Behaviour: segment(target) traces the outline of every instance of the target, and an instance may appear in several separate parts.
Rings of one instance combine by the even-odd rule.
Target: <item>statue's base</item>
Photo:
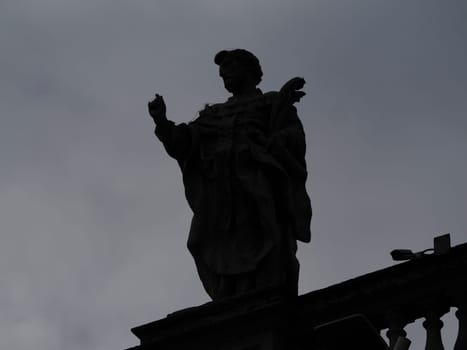
[[[301,348],[296,326],[297,314],[297,297],[288,295],[276,289],[262,291],[186,309],[169,314],[166,318],[133,328],[132,332],[139,338],[141,344],[128,350],[183,350],[189,349],[218,350],[277,350]]]

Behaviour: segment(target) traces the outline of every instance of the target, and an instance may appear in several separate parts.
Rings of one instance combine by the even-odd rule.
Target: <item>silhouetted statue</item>
[[[305,159],[305,135],[294,105],[305,93],[300,90],[306,82],[301,78],[295,78],[286,83],[279,92],[262,93],[256,86],[260,83],[263,74],[258,59],[251,53],[242,49],[219,52],[214,59],[225,87],[233,95],[224,103],[207,105],[194,121],[177,125],[166,118],[166,107],[162,96],[157,94],[154,100],[148,103],[149,112],[156,125],[155,133],[164,145],[168,154],[177,160],[182,170],[186,197],[194,214],[187,245],[195,261],[199,275],[206,291],[213,300],[240,295],[257,289],[280,287],[293,294],[297,294],[299,264],[296,258],[297,241],[310,242],[311,204],[305,188],[307,175]]]

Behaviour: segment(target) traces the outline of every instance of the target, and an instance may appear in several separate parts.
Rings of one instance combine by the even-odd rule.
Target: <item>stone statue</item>
[[[194,121],[177,125],[166,118],[166,106],[162,96],[156,94],[154,100],[148,103],[148,110],[156,125],[155,133],[170,156],[176,159],[182,171],[186,197],[193,214],[187,246],[195,261],[199,275],[205,289],[213,300],[244,294],[259,289],[277,287],[297,295],[299,264],[296,258],[297,241],[310,242],[311,203],[305,188],[307,175],[305,159],[305,135],[294,104],[306,94],[301,91],[305,82],[302,78],[293,78],[277,92],[262,93],[256,86],[260,83],[263,73],[257,57],[243,49],[219,51],[214,59],[225,87],[233,95],[224,103],[207,105]]]

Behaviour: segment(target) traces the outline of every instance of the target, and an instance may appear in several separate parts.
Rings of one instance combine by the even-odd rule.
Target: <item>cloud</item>
[[[147,115],[146,103],[157,91],[165,96],[170,117],[179,122],[191,120],[205,103],[221,101],[226,98],[212,58],[220,48],[246,47],[259,55],[265,74],[261,88],[265,91],[277,89],[292,76],[305,76],[307,95],[298,107],[307,134],[310,177],[308,183],[314,208],[313,245],[300,245],[302,293],[392,264],[388,252],[399,247],[422,249],[430,246],[434,235],[452,231],[454,244],[465,242],[466,168],[465,160],[466,140],[467,45],[464,39],[466,5],[460,2],[400,1],[234,1],[84,1],[4,1],[0,6],[0,113],[2,120],[0,143],[2,167],[0,185],[0,219],[2,226],[0,261],[1,296],[0,339],[5,348],[68,349],[125,348],[137,343],[128,329],[179,309],[207,301],[185,244],[191,214],[184,198],[179,168],[154,138],[152,122]]]

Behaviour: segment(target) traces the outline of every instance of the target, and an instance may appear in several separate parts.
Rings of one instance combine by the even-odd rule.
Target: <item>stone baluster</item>
[[[425,350],[444,350],[443,342],[442,341],[441,330],[443,326],[443,323],[440,318],[447,312],[446,308],[442,308],[438,307],[427,311],[425,319],[423,323],[423,327],[425,328],[427,336]]]
[[[399,337],[406,337],[407,333],[404,329],[408,322],[404,320],[400,313],[392,312],[387,317],[388,331],[385,333],[389,340],[389,347],[391,350],[394,349],[396,344]]]
[[[411,342],[409,339],[403,337],[399,337],[395,345],[394,350],[408,350],[410,346]]]
[[[459,303],[458,305],[458,309],[455,314],[458,319],[459,323],[459,329],[457,338],[455,343],[454,350],[466,350],[467,348],[467,301],[462,302],[464,303]]]

